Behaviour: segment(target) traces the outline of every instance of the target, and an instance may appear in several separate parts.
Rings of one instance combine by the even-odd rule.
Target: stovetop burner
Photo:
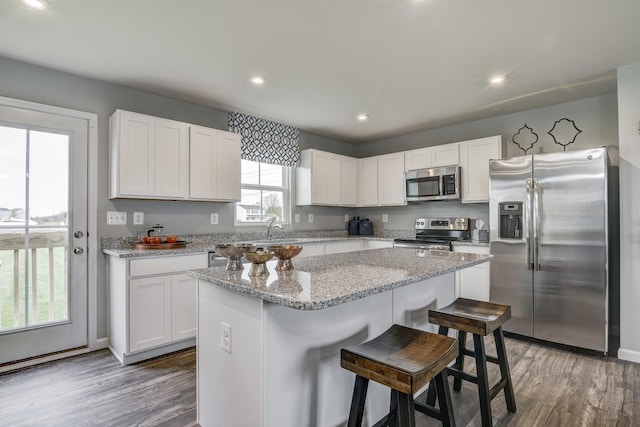
[[[469,222],[469,218],[417,218],[415,222],[416,239],[394,239],[394,247],[404,247],[430,249],[445,250],[451,250],[453,241],[470,240]]]

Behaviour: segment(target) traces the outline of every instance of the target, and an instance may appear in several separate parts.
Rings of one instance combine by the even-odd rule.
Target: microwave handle
[[[444,196],[444,175],[440,175],[439,178],[438,183],[439,181],[439,196]]]

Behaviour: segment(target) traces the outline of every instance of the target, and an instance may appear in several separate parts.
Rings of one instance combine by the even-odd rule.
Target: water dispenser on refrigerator
[[[523,239],[523,230],[522,226],[523,220],[523,202],[504,202],[499,204],[499,214],[500,218],[499,229],[499,237],[502,239]]]

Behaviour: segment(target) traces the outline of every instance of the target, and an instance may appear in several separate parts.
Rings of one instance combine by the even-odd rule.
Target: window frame
[[[292,207],[291,202],[291,186],[292,166],[279,165],[282,169],[282,187],[278,186],[255,184],[248,184],[242,183],[242,177],[240,182],[241,192],[246,189],[250,190],[282,192],[283,194],[283,217],[281,221],[274,222],[274,223],[284,225],[291,225],[291,211]],[[238,221],[237,214],[238,204],[241,204],[241,200],[234,203],[234,226],[261,226],[268,225],[271,221]],[[260,178],[262,165],[266,165],[270,163],[262,162],[257,162],[252,160],[242,159],[244,160],[259,164],[259,173],[258,175]]]

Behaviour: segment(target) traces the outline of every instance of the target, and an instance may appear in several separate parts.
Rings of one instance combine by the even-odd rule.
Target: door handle
[[[532,221],[530,217],[531,213],[531,196],[532,188],[533,184],[531,179],[526,179],[526,192],[525,205],[523,215],[524,221],[523,228],[526,232],[525,245],[527,270],[532,270],[534,267],[532,263],[531,250],[532,252],[531,241],[532,231],[531,227]]]
[[[539,235],[541,226],[540,213],[540,190],[539,181],[534,178],[533,182],[534,216],[534,270],[537,271],[541,270],[539,256]]]
[[[73,251],[75,255],[80,255],[84,253],[84,249],[81,247],[75,247]]]

